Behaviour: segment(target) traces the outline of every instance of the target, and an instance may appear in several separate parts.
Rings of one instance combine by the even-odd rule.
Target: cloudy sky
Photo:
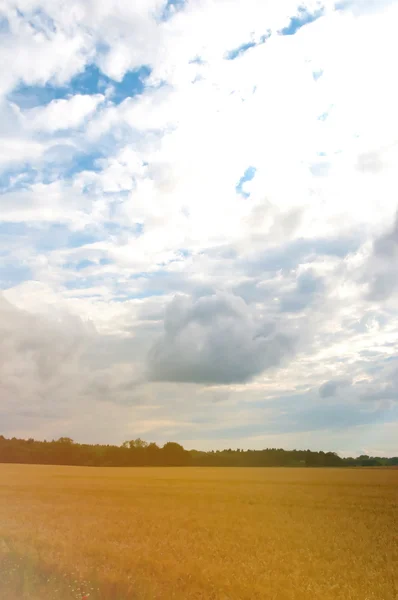
[[[0,434],[45,439],[69,436],[78,441],[116,443],[139,436],[160,443],[173,439],[190,448],[272,447],[325,449],[347,454],[398,455],[398,169],[397,0],[134,0],[0,0]]]

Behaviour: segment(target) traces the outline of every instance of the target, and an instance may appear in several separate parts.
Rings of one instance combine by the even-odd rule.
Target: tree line
[[[155,443],[149,443],[139,439],[127,441],[120,446],[95,444],[97,445],[75,443],[72,439],[65,437],[50,441],[38,441],[31,438],[27,440],[14,438],[10,439],[0,436],[0,463],[11,463],[121,467],[134,466],[205,466],[255,467],[278,466],[303,467],[385,466],[398,466],[398,457],[390,458],[374,457],[363,455],[357,458],[342,458],[333,452],[318,452],[307,450],[287,450],[272,448],[257,450],[227,449],[216,451],[185,450],[179,443],[169,442],[160,447]]]

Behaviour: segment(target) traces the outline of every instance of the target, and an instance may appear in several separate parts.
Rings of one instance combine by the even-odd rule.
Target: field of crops
[[[298,599],[309,600],[392,600],[398,598],[398,469],[276,469],[138,468],[134,469],[0,465],[0,596],[10,600],[86,598],[108,600],[190,599],[245,600],[261,599],[278,600]]]

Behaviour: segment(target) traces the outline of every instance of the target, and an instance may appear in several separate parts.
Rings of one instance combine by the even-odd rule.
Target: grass
[[[134,469],[0,465],[0,593],[6,600],[71,599],[90,593],[90,600],[204,599],[209,600],[315,600],[396,600],[398,596],[398,469],[296,469],[140,468]]]

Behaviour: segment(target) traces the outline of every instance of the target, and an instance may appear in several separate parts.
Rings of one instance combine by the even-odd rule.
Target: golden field
[[[124,600],[130,599],[299,600],[394,600],[398,598],[398,469],[166,468],[101,468],[17,465],[0,465],[0,551],[4,567],[15,573],[18,567],[10,568],[10,556],[26,565],[26,558],[60,579],[95,581],[89,599]],[[5,598],[78,598],[87,593],[73,584],[58,588],[50,582],[46,593],[43,581],[39,596],[26,583],[18,593],[9,589]]]

